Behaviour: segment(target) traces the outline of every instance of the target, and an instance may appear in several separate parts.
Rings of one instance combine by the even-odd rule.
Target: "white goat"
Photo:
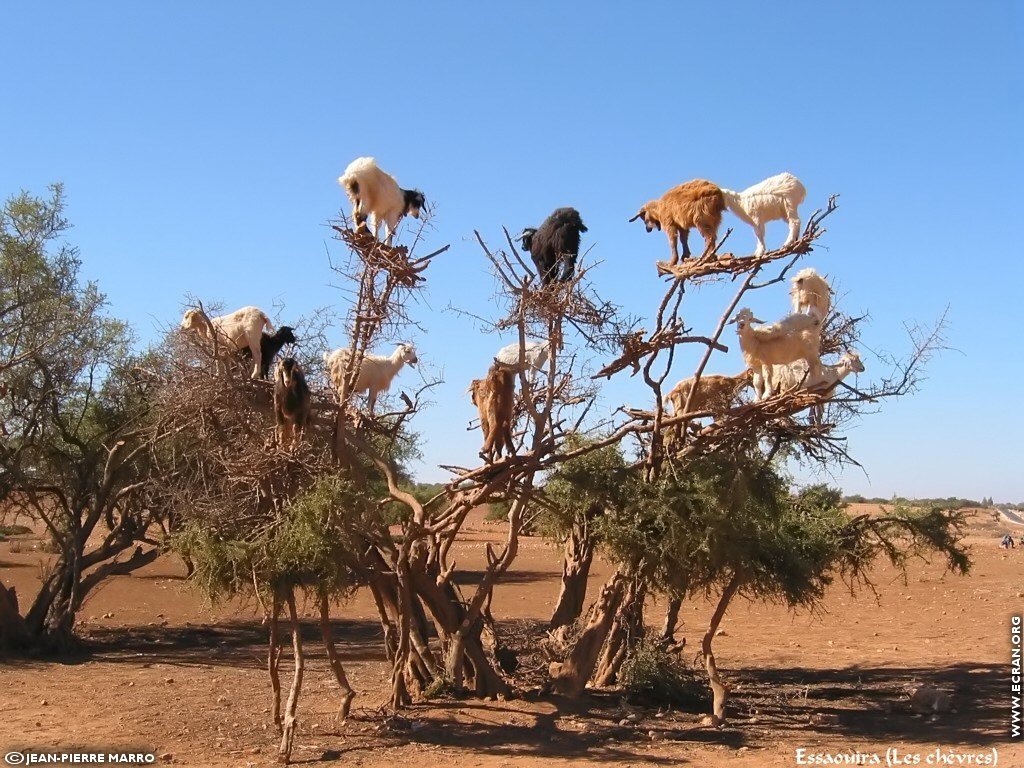
[[[832,398],[839,383],[852,373],[864,373],[865,367],[857,351],[848,351],[833,365],[822,364],[818,378],[810,377],[805,361],[799,360],[787,365],[773,365],[772,377],[779,393],[798,388],[823,392],[823,402],[812,406],[812,420],[819,424],[824,412],[824,402]],[[755,373],[755,386],[760,375]]]
[[[761,388],[755,378],[754,387],[757,398],[761,399],[768,396],[774,391],[773,366],[801,360],[805,361],[812,377],[817,378],[821,373],[820,348],[821,320],[814,315],[792,314],[773,324],[754,328],[751,323],[761,323],[748,308],[742,308],[730,322],[736,324],[741,349],[746,363],[753,373],[761,373]]]
[[[350,394],[354,394],[367,391],[369,411],[373,412],[378,395],[388,390],[393,379],[405,364],[415,365],[418,361],[415,349],[411,344],[400,343],[390,356],[384,356],[365,354],[361,360],[355,382]],[[324,353],[324,362],[333,385],[340,395],[346,376],[346,370],[350,357],[350,349],[342,348],[330,353]]]
[[[196,309],[186,310],[181,325],[182,330],[195,332],[198,336],[212,343],[215,335],[218,346],[231,353],[248,348],[253,358],[254,366],[251,378],[259,378],[261,374],[261,335],[264,327],[273,334],[274,328],[266,314],[256,306],[246,306],[227,315],[212,318],[209,322],[203,313]]]
[[[826,319],[831,306],[831,298],[832,290],[827,281],[812,268],[805,268],[796,274],[793,279],[790,292],[794,313],[807,313],[816,312],[822,321]]]
[[[409,214],[418,219],[425,204],[424,195],[417,190],[403,190],[394,178],[380,168],[373,157],[360,157],[350,163],[338,182],[345,190],[353,206],[353,218],[358,229],[369,217],[369,225],[374,237],[379,239],[379,228],[382,221],[385,227],[385,242],[390,244],[399,222],[404,215]]]
[[[792,174],[784,172],[738,192],[722,188],[726,206],[739,218],[754,228],[758,243],[755,255],[760,256],[765,252],[765,227],[768,221],[784,219],[789,223],[789,235],[784,245],[789,245],[798,238],[801,222],[798,211],[806,196],[806,190],[803,184]]]
[[[519,343],[515,342],[505,346],[496,354],[494,359],[495,363],[516,373],[522,370],[542,370],[548,359],[550,347],[550,341],[534,341],[526,342],[524,351],[521,357]]]

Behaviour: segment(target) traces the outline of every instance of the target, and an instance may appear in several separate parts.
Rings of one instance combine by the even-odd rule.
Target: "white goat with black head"
[[[379,239],[379,229],[382,222],[385,229],[385,242],[390,244],[400,221],[407,214],[419,219],[426,200],[422,192],[401,188],[393,177],[381,169],[373,157],[360,157],[350,163],[338,181],[345,190],[353,206],[353,218],[357,229],[366,225],[368,218],[370,230],[375,238]]]
[[[261,343],[263,328],[273,332],[274,328],[266,314],[256,306],[247,306],[226,315],[208,319],[204,313],[197,309],[190,309],[185,312],[181,324],[181,330],[192,332],[212,345],[215,344],[221,359],[217,364],[223,366],[223,358],[247,348],[255,364],[250,378],[258,378],[262,370],[262,350]]]
[[[575,272],[580,246],[580,234],[588,231],[582,220],[580,213],[573,207],[557,208],[542,224],[539,228],[527,228],[516,238],[521,242],[523,249],[529,252],[538,272],[542,284],[547,285],[555,281],[563,282],[568,281]]]
[[[260,345],[261,353],[261,378],[266,379],[277,355],[285,345],[298,343],[294,332],[294,328],[290,326],[280,326],[273,334],[269,334],[264,331],[261,335]],[[239,351],[243,357],[251,358],[251,351],[247,347]]]
[[[367,392],[369,410],[372,414],[378,396],[389,389],[392,381],[406,363],[414,366],[418,361],[415,349],[412,344],[400,343],[390,356],[384,356],[365,354],[360,362],[354,385],[349,394]],[[342,348],[330,353],[324,353],[324,361],[333,386],[341,394],[351,354],[349,348]]]

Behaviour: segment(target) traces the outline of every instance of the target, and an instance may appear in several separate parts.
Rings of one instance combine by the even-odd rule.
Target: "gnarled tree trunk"
[[[728,695],[728,688],[719,675],[715,658],[712,649],[713,638],[724,616],[730,602],[741,584],[740,575],[735,573],[724,589],[710,621],[709,626],[702,640],[702,652],[713,695],[713,708],[711,718],[712,725],[718,726],[725,721],[725,705]]]
[[[582,694],[595,669],[600,652],[604,644],[623,596],[626,579],[621,573],[616,572],[603,587],[593,609],[587,626],[563,662],[554,662],[549,666],[554,691],[571,698],[577,698]]]
[[[560,638],[566,628],[572,625],[580,616],[585,604],[588,578],[594,554],[594,544],[587,525],[584,523],[580,525],[574,525],[565,543],[564,549],[560,592],[548,627]]]
[[[618,672],[630,651],[644,635],[644,602],[646,594],[646,585],[636,576],[627,581],[619,608],[616,612],[593,679],[597,686],[608,686],[616,682]]]

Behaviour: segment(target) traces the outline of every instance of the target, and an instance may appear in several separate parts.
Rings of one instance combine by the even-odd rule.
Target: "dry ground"
[[[891,747],[926,755],[937,748],[967,752],[997,749],[1000,766],[1024,765],[1024,743],[1009,744],[1009,615],[1024,610],[1024,547],[1007,552],[997,548],[997,532],[1008,529],[981,512],[971,525],[975,569],[969,577],[944,576],[940,565],[915,564],[906,585],[886,566],[873,573],[879,597],[833,588],[822,615],[793,614],[780,606],[738,603],[729,612],[715,647],[719,662],[735,689],[734,716],[726,729],[700,727],[700,713],[664,711],[625,704],[615,692],[603,693],[579,705],[525,698],[506,702],[442,701],[415,705],[401,718],[383,719],[376,710],[385,698],[388,671],[381,654],[380,630],[369,595],[362,593],[334,611],[343,660],[359,696],[348,724],[334,723],[338,697],[311,619],[305,632],[312,658],[300,705],[301,728],[294,756],[297,763],[375,766],[409,763],[458,766],[683,765],[789,766],[797,764],[794,751],[880,753]],[[263,668],[265,633],[252,604],[209,605],[191,589],[176,558],[169,556],[133,576],[115,578],[86,604],[80,627],[90,652],[76,659],[0,662],[0,756],[10,749],[133,748],[156,751],[175,764],[198,766],[274,765],[277,737],[269,716],[269,685]],[[547,618],[557,592],[558,552],[539,539],[526,539],[512,571],[496,590],[493,613],[513,629],[537,626]],[[24,602],[34,592],[42,555],[26,535],[0,543],[0,580],[17,586]],[[929,718],[911,712],[907,692],[922,681],[955,690],[954,711]],[[462,567],[480,567],[483,541],[500,541],[503,528],[477,518],[457,558]],[[682,633],[695,648],[711,607],[704,601],[684,607]],[[609,572],[600,564],[592,577],[592,590]],[[652,624],[662,618],[656,605],[647,614]],[[466,572],[464,585],[479,574]]]

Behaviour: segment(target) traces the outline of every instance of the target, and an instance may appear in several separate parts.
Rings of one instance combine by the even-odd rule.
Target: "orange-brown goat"
[[[706,241],[705,254],[714,247],[725,207],[725,200],[721,188],[709,181],[698,178],[672,188],[659,199],[646,203],[630,221],[642,218],[649,233],[654,229],[663,230],[668,238],[672,252],[671,264],[676,265],[679,259],[677,240],[682,242],[684,260],[691,254],[688,244],[689,229],[696,227]]]
[[[478,408],[481,428],[484,436],[484,442],[479,455],[490,462],[501,456],[503,449],[510,455],[514,455],[515,449],[512,433],[513,411],[515,396],[515,374],[511,371],[493,364],[484,379],[474,379],[470,386],[472,401]]]

